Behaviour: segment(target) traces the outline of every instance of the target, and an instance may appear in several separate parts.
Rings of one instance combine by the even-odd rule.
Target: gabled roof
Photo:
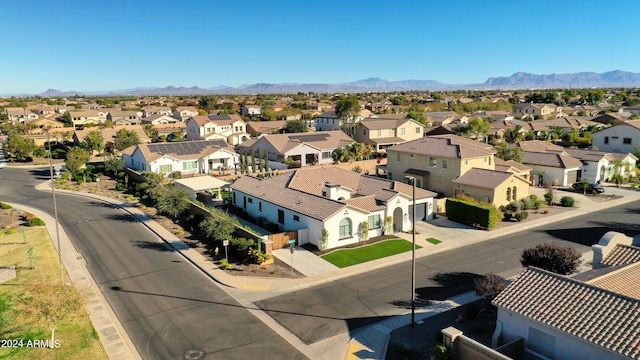
[[[285,120],[279,121],[253,121],[247,123],[247,127],[253,130],[254,132],[259,134],[268,133],[284,128],[288,122]]]
[[[454,183],[464,185],[473,186],[486,189],[495,189],[506,181],[515,176],[513,173],[502,171],[476,168],[472,168],[464,174],[451,181]],[[526,180],[519,178],[524,182]]]
[[[240,116],[235,114],[226,114],[222,115],[202,115],[192,116],[189,121],[195,121],[199,127],[205,126],[206,124],[213,123],[218,126],[223,125],[230,125],[236,122],[244,122]]]
[[[173,158],[186,160],[204,157],[209,155],[215,151],[223,150],[235,155],[235,151],[223,140],[205,140],[203,141],[172,142],[145,144],[136,145],[126,149],[126,154],[131,155],[138,149],[148,164],[164,156],[168,156]]]
[[[94,131],[99,131],[102,135],[106,143],[107,142],[112,142],[116,136],[118,131],[123,130],[132,131],[136,133],[140,141],[144,143],[147,142],[151,142],[151,140],[146,134],[143,127],[140,125],[131,125],[127,126],[121,126],[110,128],[86,128],[82,130],[78,130],[74,131],[76,138],[80,141],[84,141],[89,132]]]
[[[601,347],[634,359],[640,358],[640,300],[616,293],[612,291],[533,267],[529,267],[522,272],[510,285],[493,300],[494,305],[556,329]],[[629,284],[633,282],[637,283],[637,279],[628,278]]]
[[[523,171],[532,170],[532,168],[528,166],[518,162],[511,160],[505,161],[497,157],[494,158],[495,165],[496,167],[500,166],[506,168],[514,168],[520,171]]]
[[[592,150],[580,149],[576,149],[566,148],[565,151],[567,153],[571,156],[580,160],[585,161],[597,162],[605,158],[610,161],[616,160],[610,153],[600,151]]]
[[[247,176],[238,179],[231,187],[235,189],[277,205],[322,221],[332,216],[346,206],[358,209],[366,213],[384,209],[387,201],[400,194],[411,198],[412,187],[396,181],[361,175],[355,172],[333,167],[320,167],[299,169],[291,173],[261,180]],[[344,200],[332,200],[321,195],[326,182],[338,184],[344,189],[350,191],[352,198]],[[435,193],[421,189],[416,189],[416,199],[435,197]]]
[[[517,144],[523,149],[521,150],[528,152],[562,152],[565,150],[564,147],[546,142],[541,140],[530,140],[528,141],[522,141]]]
[[[581,161],[577,159],[563,153],[557,153],[549,152],[545,153],[541,152],[535,152],[523,151],[523,163],[527,164],[545,166],[549,167],[564,168],[571,168],[580,167],[583,165]]]
[[[427,136],[390,147],[386,152],[393,151],[450,158],[471,158],[496,154],[496,150],[493,146],[455,135],[449,134],[438,135]]]
[[[625,265],[633,263],[640,262],[640,247],[633,246],[629,245],[617,244],[614,248],[605,258],[601,263],[608,266],[614,266]]]
[[[302,144],[306,144],[319,150],[332,150],[353,143],[353,139],[341,131],[330,131],[326,132],[303,133],[295,134],[264,134],[257,138],[255,142],[247,140],[239,146],[245,149],[253,147],[261,141],[267,141],[279,152],[283,154],[292,149]]]
[[[424,126],[412,119],[404,117],[400,118],[375,118],[371,117],[362,120],[359,122],[359,126],[363,126],[370,130],[395,129],[404,124],[410,121],[414,122],[421,127]]]

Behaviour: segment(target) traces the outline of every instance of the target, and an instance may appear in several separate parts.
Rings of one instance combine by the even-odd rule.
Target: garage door
[[[421,203],[423,204],[417,204],[416,207],[416,220],[419,221],[425,221],[426,219],[426,213],[427,215],[426,208],[427,204],[425,203]],[[409,218],[411,222],[413,219],[413,207],[414,206],[410,205],[408,210],[409,212]]]
[[[569,171],[567,174],[567,185],[570,185],[577,181],[578,170],[573,170],[575,171]]]

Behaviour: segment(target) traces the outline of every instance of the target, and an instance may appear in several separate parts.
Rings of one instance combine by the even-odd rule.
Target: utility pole
[[[56,232],[57,248],[58,252],[58,256],[60,271],[60,278],[61,284],[64,284],[63,268],[61,256],[61,248],[59,230],[59,223],[58,218],[56,198],[55,191],[54,174],[52,162],[52,155],[49,129],[46,129],[48,148],[49,146],[49,158],[50,174],[52,194],[54,213]]]

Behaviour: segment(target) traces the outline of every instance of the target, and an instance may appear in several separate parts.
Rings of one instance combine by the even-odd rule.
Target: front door
[[[394,232],[399,232],[403,230],[403,213],[401,208],[398,207],[394,210],[393,215],[393,228]]]

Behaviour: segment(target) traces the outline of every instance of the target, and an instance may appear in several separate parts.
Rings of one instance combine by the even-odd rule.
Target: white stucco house
[[[242,143],[250,138],[250,134],[247,133],[246,124],[239,115],[232,114],[230,115],[216,115],[192,116],[187,122],[186,132],[188,140],[209,140],[222,139],[226,141],[231,145],[237,145]]]
[[[178,171],[184,174],[206,173],[234,168],[239,161],[239,155],[223,140],[204,140],[206,141],[175,142],[144,144],[135,145],[124,150],[122,156],[126,166],[135,170],[167,174]]]
[[[261,106],[257,105],[253,105],[249,104],[250,105],[243,105],[241,109],[241,115],[246,116],[259,116],[261,113]]]
[[[181,106],[174,108],[172,111],[172,116],[179,121],[183,122],[187,121],[190,117],[196,116],[198,115],[198,111],[196,107],[192,106]]]
[[[168,115],[160,114],[151,114],[144,117],[140,120],[142,124],[163,125],[177,123],[176,119]]]
[[[354,172],[333,167],[317,167],[303,169],[270,178],[260,179],[248,176],[242,177],[230,186],[233,191],[233,204],[247,212],[251,217],[279,225],[280,230],[309,230],[299,232],[298,245],[310,243],[321,249],[329,249],[366,240],[362,231],[364,223],[368,223],[368,238],[396,231],[406,231],[411,229],[413,208],[412,201],[412,186],[396,181],[361,175]],[[416,193],[416,221],[422,221],[433,218],[434,201],[435,193],[417,188]],[[322,243],[322,228],[328,231],[327,243]],[[391,217],[392,221],[385,226],[386,217]]]
[[[342,130],[342,120],[338,118],[334,111],[326,111],[316,117],[315,122],[315,127],[317,131],[323,131]],[[371,111],[364,109],[359,112],[359,113],[352,121],[354,125],[364,119],[372,115]]]
[[[635,153],[636,149],[640,143],[640,120],[628,120],[624,122],[599,131],[593,134],[592,145],[600,150],[627,153]]]

